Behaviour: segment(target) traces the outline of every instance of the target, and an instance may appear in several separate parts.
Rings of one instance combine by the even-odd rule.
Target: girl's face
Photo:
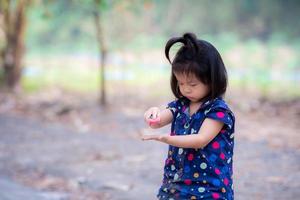
[[[175,73],[174,74],[178,82],[179,89],[182,95],[187,98],[192,102],[197,102],[207,95],[209,92],[209,87],[197,79],[195,75],[191,74]]]

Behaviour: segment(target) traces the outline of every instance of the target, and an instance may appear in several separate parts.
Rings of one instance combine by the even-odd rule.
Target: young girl
[[[159,200],[216,199],[232,200],[234,197],[232,175],[232,161],[234,142],[234,127],[235,119],[233,114],[225,102],[222,97],[226,91],[227,83],[227,74],[221,56],[213,45],[203,40],[198,40],[194,34],[187,33],[180,37],[171,38],[167,43],[165,49],[165,53],[166,57],[172,66],[171,83],[171,89],[177,100],[169,103],[167,108],[163,110],[153,107],[147,110],[144,115],[145,120],[151,128],[159,128],[171,123],[171,135],[146,135],[142,136],[142,140],[156,140],[170,145],[165,163],[163,182],[157,196]],[[172,62],[169,57],[169,51],[172,46],[178,42],[183,44]]]

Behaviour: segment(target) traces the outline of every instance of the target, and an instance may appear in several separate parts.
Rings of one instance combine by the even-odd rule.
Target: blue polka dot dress
[[[225,123],[219,134],[206,146],[200,149],[184,148],[175,147],[170,145],[167,158],[165,162],[163,182],[157,196],[161,200],[207,199],[213,199],[234,200],[232,176],[233,172],[232,167],[232,162],[234,142],[234,127],[235,119],[234,115],[222,98],[218,98],[205,102],[191,117],[189,114],[189,100],[185,99],[179,99],[168,104],[168,108],[172,111],[173,119],[171,129],[171,135],[184,135],[197,134],[205,118],[210,118]]]

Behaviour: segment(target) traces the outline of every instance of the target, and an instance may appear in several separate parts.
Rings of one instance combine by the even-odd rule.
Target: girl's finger
[[[151,116],[150,117],[151,119],[155,119],[156,117],[156,112],[157,111],[153,110]]]
[[[150,118],[152,114],[151,110],[150,110],[146,111],[146,113],[144,114],[144,118],[147,120],[150,119]]]
[[[160,118],[160,112],[157,113],[157,118]]]
[[[146,135],[142,135],[141,139],[144,140],[150,140],[150,137]]]
[[[151,112],[147,112],[146,119],[149,119],[151,115]]]
[[[142,140],[155,140],[156,136],[154,135],[143,135],[142,138]]]
[[[157,109],[156,108],[153,112],[153,116],[152,119],[156,119],[157,118],[159,114],[159,110]]]

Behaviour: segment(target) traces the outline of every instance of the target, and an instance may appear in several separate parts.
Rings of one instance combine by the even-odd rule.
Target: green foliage
[[[171,35],[177,35],[183,32],[188,31],[194,32],[201,36],[210,35],[219,35],[225,33],[229,33],[243,39],[247,40],[253,38],[266,41],[274,39],[292,43],[297,40],[300,33],[299,9],[299,3],[295,1],[266,0],[258,1],[245,0],[239,1],[235,0],[214,2],[209,0],[192,0],[188,1],[174,0],[159,1],[157,0],[130,0],[126,1],[118,0],[101,0],[98,5],[96,0],[90,0],[86,1],[80,0],[63,0],[59,1],[47,1],[43,4],[37,4],[31,8],[29,15],[29,28],[27,34],[27,43],[30,50],[56,47],[59,49],[74,49],[78,48],[90,50],[95,44],[95,29],[92,15],[95,7],[99,10],[104,24],[104,28],[107,42],[111,48],[125,48],[138,40],[136,37],[141,34],[143,38],[158,36],[162,38],[167,38]]]
[[[194,32],[200,37],[213,43],[220,51],[228,68],[238,74],[231,77],[231,82],[238,87],[246,87],[255,83],[262,93],[267,94],[274,91],[273,86],[279,88],[283,85],[289,89],[291,94],[295,94],[297,90],[296,86],[300,81],[290,81],[292,75],[299,70],[300,56],[300,44],[299,3],[295,0],[264,0],[260,1],[244,0],[215,1],[205,0],[191,0],[187,1],[175,0],[103,0],[97,5],[95,0],[63,0],[59,1],[49,1],[43,4],[37,4],[30,9],[27,36],[27,51],[30,56],[34,56],[61,55],[77,53],[98,55],[93,15],[93,11],[97,8],[104,23],[104,33],[111,54],[121,51],[132,53],[146,52],[158,48],[162,53],[166,41],[170,36],[181,35],[184,31]],[[57,68],[58,72],[49,72],[48,76],[53,73],[58,75],[51,75],[52,79],[46,77],[38,78],[24,78],[24,86],[30,90],[45,86],[55,84],[65,87],[83,90],[92,90],[97,88],[97,73],[70,73]],[[168,77],[168,71],[160,71],[154,67],[152,72],[156,75],[148,78],[147,83],[143,82],[144,75],[140,68],[143,64],[143,61],[132,64],[122,66],[133,72],[137,78],[126,81],[128,85],[140,84],[148,84],[156,80],[157,75],[163,73]],[[281,84],[272,78],[274,69],[289,76],[286,82]],[[84,84],[90,80],[92,85]]]
[[[73,70],[69,68],[63,66],[61,67],[56,67],[47,70],[37,75],[32,77],[24,76],[22,80],[22,84],[25,91],[30,92],[34,92],[50,87],[56,86],[64,89],[78,91],[96,91],[98,87],[98,74],[92,71],[84,70],[78,70],[80,69]]]

